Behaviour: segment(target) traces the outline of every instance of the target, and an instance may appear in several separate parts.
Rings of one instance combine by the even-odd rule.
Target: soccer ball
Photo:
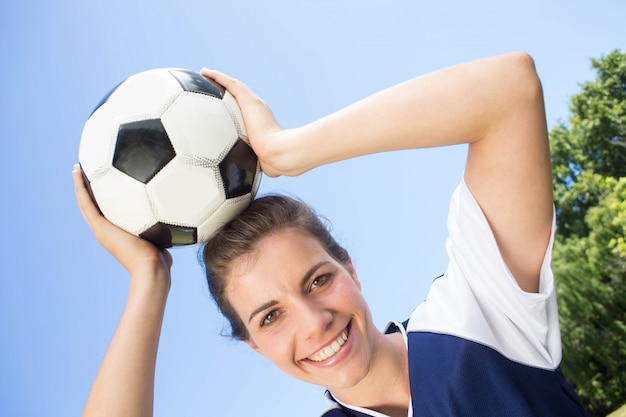
[[[244,210],[253,199],[257,191],[261,175],[258,159],[248,144],[242,116],[234,98],[221,86],[195,72],[182,69],[155,69],[131,76],[106,95],[89,117],[83,129],[79,149],[79,162],[94,201],[107,219],[127,231],[148,240],[161,248],[205,242],[224,224]]]

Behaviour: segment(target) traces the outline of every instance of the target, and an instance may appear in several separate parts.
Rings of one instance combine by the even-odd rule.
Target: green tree
[[[550,133],[558,232],[554,252],[554,267],[559,304],[564,356],[563,369],[591,416],[604,416],[626,402],[626,122],[626,54],[615,51],[604,57],[591,62],[598,75],[595,81],[582,84],[582,91],[572,97],[569,122],[553,128]]]

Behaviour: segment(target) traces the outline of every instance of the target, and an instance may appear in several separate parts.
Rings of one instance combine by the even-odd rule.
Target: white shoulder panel
[[[494,348],[506,357],[520,363],[546,369],[554,369],[559,365],[561,358],[561,345],[557,310],[551,265],[551,252],[554,235],[554,219],[551,239],[543,261],[539,293],[527,293],[521,290],[502,258],[493,234],[483,213],[465,183],[461,182],[452,196],[448,221],[449,236],[446,245],[450,261],[445,275],[434,282],[427,298],[412,314],[408,328],[410,332],[420,331],[453,335]]]

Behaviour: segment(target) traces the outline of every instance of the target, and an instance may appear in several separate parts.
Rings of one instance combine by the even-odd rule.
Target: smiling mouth
[[[339,335],[339,337],[326,347],[322,349],[316,354],[307,358],[314,362],[321,362],[326,360],[330,358],[336,354],[346,342],[348,338],[348,327]]]

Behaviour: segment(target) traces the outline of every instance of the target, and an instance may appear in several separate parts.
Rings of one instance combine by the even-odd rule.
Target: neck
[[[357,385],[346,389],[332,391],[333,396],[343,403],[354,405],[374,410],[393,417],[397,416],[406,417],[410,398],[410,390],[408,372],[408,361],[406,347],[401,333],[396,333],[385,335],[381,333],[378,339],[376,354],[374,358],[374,363],[369,374]]]

